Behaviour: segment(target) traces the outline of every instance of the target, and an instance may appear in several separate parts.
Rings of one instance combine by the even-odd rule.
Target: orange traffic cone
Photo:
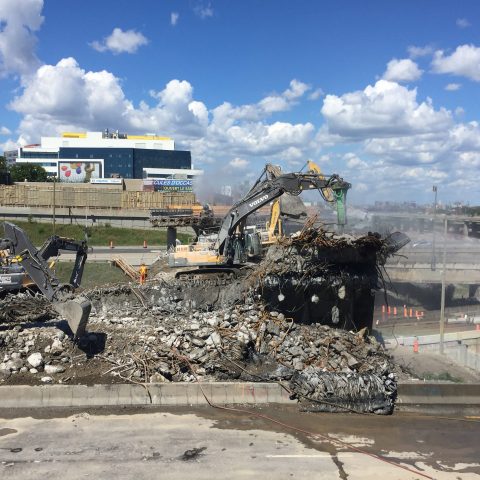
[[[397,307],[394,307],[393,311],[394,315],[397,315]]]
[[[147,246],[147,242],[145,239],[143,242],[143,248],[145,248],[146,250]]]
[[[113,249],[114,247],[113,240],[110,240],[110,246],[109,244],[110,249]]]
[[[415,339],[413,343],[413,349],[414,353],[419,353],[419,345],[418,338],[415,338]]]

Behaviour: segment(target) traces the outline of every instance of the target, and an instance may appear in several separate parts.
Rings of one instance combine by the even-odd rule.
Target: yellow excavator
[[[281,199],[281,196],[272,202],[270,213],[270,218],[266,225],[266,230],[260,231],[262,245],[267,246],[276,243],[283,235]],[[310,159],[307,163],[307,172],[318,175],[319,179],[324,179],[323,173],[318,165]],[[322,190],[323,196],[327,202],[334,203],[335,198],[332,188],[324,188]],[[281,175],[281,169],[277,166],[267,165],[266,168],[272,178],[273,177]]]
[[[177,272],[177,278],[211,273],[224,274],[228,276],[250,261],[261,257],[263,249],[259,233],[246,228],[247,218],[253,213],[264,206],[278,199],[285,193],[294,196],[300,195],[303,191],[316,190],[320,192],[324,199],[328,201],[324,192],[333,191],[332,201],[336,202],[339,224],[346,224],[345,205],[346,194],[351,185],[337,175],[325,176],[315,171],[309,171],[305,173],[281,173],[278,167],[267,166],[245,197],[231,207],[223,220],[218,235],[208,238],[203,242],[178,247],[169,256],[169,267],[186,267],[195,266],[200,268],[189,271]],[[274,205],[274,214],[270,228],[274,235],[280,215],[278,207]]]

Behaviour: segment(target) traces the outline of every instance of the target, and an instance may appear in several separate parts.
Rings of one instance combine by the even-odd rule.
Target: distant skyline
[[[348,196],[355,204],[379,200],[433,202],[432,184],[438,185],[438,199],[444,203],[456,201],[480,204],[480,92],[480,3],[474,0],[425,2],[406,0],[400,2],[340,0],[223,0],[115,1],[0,0],[0,152],[65,131],[116,129],[133,134],[151,132],[175,138],[178,149],[191,150],[194,167],[204,169],[203,189],[255,179],[266,162],[279,164],[286,170],[298,170],[311,158],[327,173],[338,173],[354,185]]]

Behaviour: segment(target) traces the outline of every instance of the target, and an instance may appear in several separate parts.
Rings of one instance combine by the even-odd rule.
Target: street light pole
[[[447,242],[447,233],[448,229],[447,224],[447,218],[445,214],[444,223],[444,238],[443,261],[442,281],[441,288],[441,300],[440,323],[440,343],[439,348],[440,354],[444,354],[444,340],[445,318],[445,300],[446,278],[446,264]]]
[[[436,270],[436,264],[435,243],[436,238],[435,229],[436,213],[437,209],[437,186],[435,185],[433,186],[434,198],[434,204],[433,223],[432,228],[433,232],[432,245],[432,253],[431,266],[431,270],[434,271]]]

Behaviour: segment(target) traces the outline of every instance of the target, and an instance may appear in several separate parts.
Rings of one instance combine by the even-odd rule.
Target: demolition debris
[[[75,343],[61,330],[66,326],[45,303],[42,297],[25,293],[6,296],[0,303],[2,320],[22,322],[14,327],[0,329],[0,362],[0,377],[4,383],[94,383],[130,382],[144,384],[156,382],[255,381],[280,382],[301,405],[302,409],[313,411],[352,411],[385,414],[393,412],[396,394],[396,379],[400,371],[383,348],[367,331],[372,320],[373,292],[379,280],[379,268],[383,260],[402,239],[384,239],[372,234],[358,238],[333,235],[310,225],[298,235],[271,248],[264,260],[227,285],[203,285],[201,281],[190,283],[175,279],[173,274],[162,273],[142,287],[124,284],[82,292],[93,304],[88,333]],[[42,323],[35,323],[41,314],[51,319]],[[353,329],[334,328],[338,325]],[[33,314],[28,319],[28,308]]]

